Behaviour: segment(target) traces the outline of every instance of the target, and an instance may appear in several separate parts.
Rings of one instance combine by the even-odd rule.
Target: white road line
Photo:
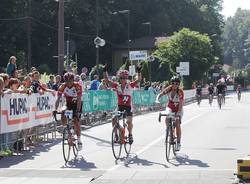
[[[151,142],[140,150],[135,153],[136,157],[137,156],[141,154],[147,150],[151,147],[156,144],[160,141],[165,138],[165,135],[163,135],[153,141]],[[117,169],[123,165],[121,164],[123,164],[131,160],[132,159],[134,158],[132,157],[133,158],[129,158],[125,159],[125,161],[116,165],[111,167],[112,168],[107,169],[108,171],[112,171]],[[198,118],[207,113],[209,112],[205,112],[201,114],[200,114],[189,119],[183,122],[182,121],[182,125],[186,124],[192,121],[193,120]]]

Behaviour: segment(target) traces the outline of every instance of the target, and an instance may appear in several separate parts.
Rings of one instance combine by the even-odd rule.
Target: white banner
[[[7,94],[1,97],[1,110],[0,129],[0,133],[5,133],[12,132],[33,127],[38,125],[47,124],[53,121],[52,112],[54,109],[55,104],[56,96],[54,96],[50,93],[45,93],[44,95],[36,94],[27,95],[25,94],[16,94]]]
[[[133,61],[136,60],[147,60],[147,51],[145,50],[141,50],[143,51],[130,51],[129,54],[129,60]]]

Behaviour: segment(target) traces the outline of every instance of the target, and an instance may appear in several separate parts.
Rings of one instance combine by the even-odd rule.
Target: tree
[[[178,32],[174,33],[174,35],[170,37],[167,41],[157,44],[157,49],[153,54],[159,59],[162,64],[164,63],[169,66],[169,70],[165,72],[169,72],[173,75],[176,74],[175,71],[176,67],[179,66],[179,62],[190,62],[190,76],[184,76],[186,87],[191,87],[192,81],[197,80],[201,80],[204,76],[205,73],[214,62],[214,57],[212,53],[212,47],[210,38],[206,35],[198,33],[189,29],[185,28]]]
[[[224,63],[230,64],[237,65],[238,68],[243,68],[249,62],[250,58],[249,59],[250,53],[250,31],[249,33],[250,27],[250,11],[248,10],[242,10],[239,8],[236,13],[234,17],[229,17],[226,21],[226,23],[223,32],[223,41]]]

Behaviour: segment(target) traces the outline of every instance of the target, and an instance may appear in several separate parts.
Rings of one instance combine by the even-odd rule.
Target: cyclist
[[[73,110],[73,117],[74,129],[76,133],[78,139],[77,142],[79,150],[83,149],[82,148],[82,142],[80,136],[81,136],[81,132],[79,120],[81,105],[82,88],[81,87],[78,82],[74,82],[75,75],[73,73],[69,72],[68,72],[63,75],[64,80],[64,83],[61,84],[58,90],[58,96],[55,105],[55,109],[57,109],[59,105],[59,102],[63,94],[65,96],[66,100],[66,104],[67,110]],[[66,124],[66,118],[62,113],[62,115],[61,119],[63,124]]]
[[[219,94],[222,94],[223,95],[225,90],[225,86],[222,82],[222,80],[218,80],[218,82],[216,86],[216,92],[219,100]]]
[[[237,91],[238,98],[241,98],[239,97],[241,94],[241,85],[239,83],[236,89],[236,93]]]
[[[141,66],[139,65],[138,64],[136,68],[137,72],[137,79],[131,82],[128,81],[129,72],[126,70],[119,70],[117,73],[118,82],[114,82],[111,80],[109,80],[109,84],[110,82],[112,87],[117,93],[118,99],[118,111],[126,111],[128,128],[129,136],[129,144],[132,144],[133,142],[133,136],[132,132],[133,126],[132,120],[133,115],[132,110],[132,96],[133,88],[136,88],[141,79]],[[108,79],[107,66],[106,64],[103,68],[104,79]],[[113,127],[115,123],[115,119],[113,117],[112,122]]]
[[[170,85],[164,89],[163,90],[160,94],[157,95],[156,99],[156,103],[159,103],[159,98],[164,95],[167,95],[169,100],[168,100],[166,109],[166,113],[172,113],[172,112],[176,113],[176,117],[177,117],[175,124],[176,128],[177,140],[176,151],[179,151],[181,147],[181,125],[180,127],[182,117],[183,115],[184,94],[183,90],[179,87],[180,81],[179,77],[175,76],[173,76],[170,81],[171,83],[171,85]],[[167,118],[166,120],[166,127],[167,125]]]
[[[202,94],[202,88],[200,84],[199,84],[196,89],[196,95],[198,103],[199,104],[201,100]]]
[[[210,83],[209,88],[208,86],[209,99],[209,103],[211,103],[210,100],[211,97],[211,101],[213,99],[214,89],[213,83]]]

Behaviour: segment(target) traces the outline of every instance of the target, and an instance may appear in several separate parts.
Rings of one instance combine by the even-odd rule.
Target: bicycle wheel
[[[120,127],[115,126],[112,131],[112,151],[114,156],[116,160],[120,158],[121,150],[122,146],[121,141],[121,134]]]
[[[77,140],[77,136],[74,132],[73,134],[72,137],[73,141],[72,139],[73,143],[73,147],[72,145],[73,149],[73,153],[76,158],[78,155],[79,150],[78,147]]]
[[[70,131],[68,127],[66,127],[65,129],[64,127],[63,134],[63,138],[62,145],[63,151],[63,155],[65,162],[68,162],[69,161],[71,146],[70,146],[68,141],[69,139],[70,134],[69,131]]]
[[[129,153],[130,155],[131,148],[131,144],[129,144],[129,140],[128,133],[125,137],[125,144],[124,145],[125,151],[128,157]],[[126,130],[125,129],[125,131],[126,131]]]
[[[219,95],[218,98],[218,103],[219,109],[221,109],[222,101],[221,97]]]
[[[171,128],[167,127],[166,130],[165,146],[165,148],[166,159],[169,163],[169,158],[170,154],[171,146],[170,134]]]

